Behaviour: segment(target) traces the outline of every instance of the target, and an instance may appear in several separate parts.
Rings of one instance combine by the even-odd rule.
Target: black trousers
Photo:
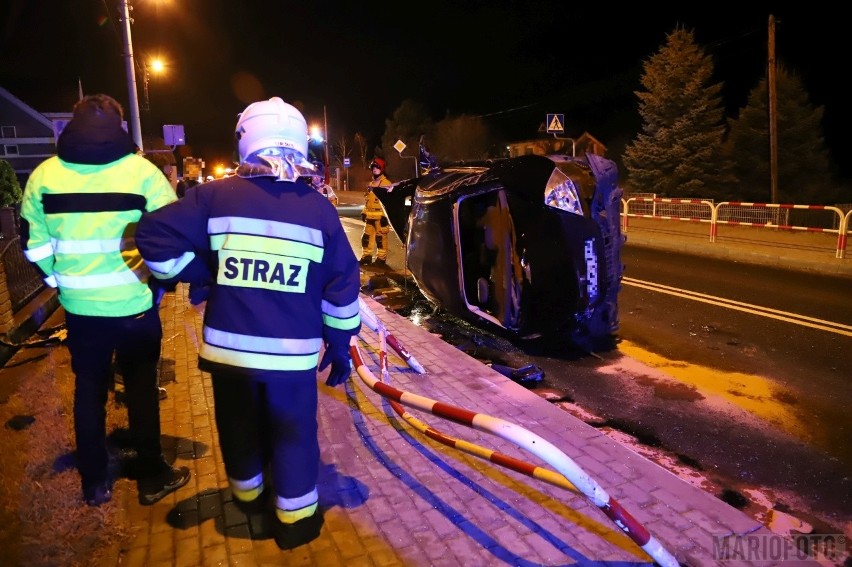
[[[132,316],[117,317],[83,316],[66,312],[67,339],[72,369],[75,374],[74,417],[78,467],[84,487],[107,482],[108,455],[106,437],[106,403],[113,378],[113,357],[123,376],[130,432],[142,468],[156,466],[162,458],[157,369],[161,350],[162,330],[158,308],[154,306],[151,310]]]

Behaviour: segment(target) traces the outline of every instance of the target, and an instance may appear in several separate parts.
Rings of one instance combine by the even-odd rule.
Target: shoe
[[[314,540],[319,536],[323,522],[323,517],[319,509],[314,514],[291,524],[286,524],[279,521],[275,521],[274,538],[276,543],[280,549],[284,550],[293,549]]]
[[[361,258],[358,262],[359,264],[364,266],[372,264],[372,257],[370,256],[366,256]]]
[[[83,497],[86,504],[95,507],[110,501],[112,495],[110,486],[105,483],[89,487],[83,487]]]
[[[170,493],[186,485],[192,475],[187,467],[172,467],[164,463],[165,467],[158,473],[152,476],[143,477],[138,480],[139,503],[143,505],[151,505],[157,502]]]
[[[386,260],[382,259],[377,259],[373,264],[374,267],[382,268],[386,268],[387,264]]]

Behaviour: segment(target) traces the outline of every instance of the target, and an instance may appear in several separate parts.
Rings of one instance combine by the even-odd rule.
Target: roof
[[[0,86],[0,97],[4,98],[24,112],[32,118],[53,131],[53,123],[47,116],[37,111],[19,99],[10,92],[4,88]]]

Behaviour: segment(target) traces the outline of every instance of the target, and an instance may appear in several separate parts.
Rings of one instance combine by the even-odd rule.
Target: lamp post
[[[156,74],[162,73],[165,67],[163,61],[156,58],[145,63],[142,67],[143,71],[143,75],[144,111],[150,111],[149,88],[149,84],[151,72],[152,71]]]
[[[120,18],[122,22],[122,29],[123,33],[125,66],[127,78],[130,116],[130,126],[132,137],[139,151],[144,151],[142,140],[136,77],[130,25],[131,23],[130,12],[132,8],[129,0],[119,0]],[[146,81],[146,96],[147,94],[147,79]]]
[[[325,170],[324,181],[327,185],[329,182],[329,171],[330,167],[329,160],[329,153],[328,142],[329,138],[328,131],[328,123],[327,118],[326,107],[324,104],[323,108],[324,118],[324,148]]]

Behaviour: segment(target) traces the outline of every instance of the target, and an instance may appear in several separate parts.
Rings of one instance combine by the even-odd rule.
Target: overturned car
[[[519,339],[542,337],[565,338],[579,348],[590,350],[612,347],[618,324],[618,295],[622,273],[621,250],[624,241],[619,221],[621,191],[617,182],[617,168],[612,161],[589,153],[584,157],[532,155],[432,169],[422,177],[401,182],[386,190],[376,191],[392,225],[406,247],[406,265],[423,295],[438,307],[473,324]]]

